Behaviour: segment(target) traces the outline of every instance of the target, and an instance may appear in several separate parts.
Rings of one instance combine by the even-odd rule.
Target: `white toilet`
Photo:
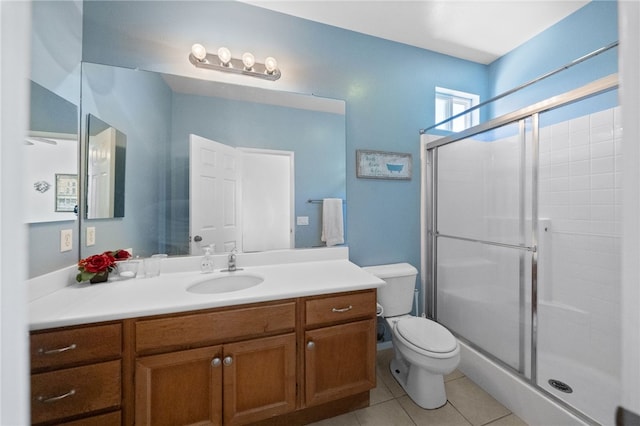
[[[407,263],[400,263],[367,267],[363,269],[385,281],[386,285],[379,288],[377,297],[383,316],[392,330],[392,341],[395,355],[390,364],[392,374],[415,403],[426,409],[433,409],[443,406],[447,401],[443,376],[455,370],[460,360],[460,348],[456,338],[446,328],[434,321],[425,318],[409,315],[412,309],[417,271],[413,266]]]

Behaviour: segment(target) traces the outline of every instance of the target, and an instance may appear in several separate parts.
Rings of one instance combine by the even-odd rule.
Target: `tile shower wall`
[[[586,379],[588,387],[599,386],[603,392],[599,401],[572,402],[593,417],[609,421],[614,408],[620,375],[620,335],[621,275],[621,174],[622,170],[620,109],[618,107],[540,128],[539,216],[544,224],[540,230],[541,248],[539,256],[546,269],[539,283],[539,384],[544,385],[550,377],[564,380],[575,386]],[[562,361],[569,361],[571,367],[566,369]]]

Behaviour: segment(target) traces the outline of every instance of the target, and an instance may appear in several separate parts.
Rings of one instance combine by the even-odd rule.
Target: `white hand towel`
[[[323,202],[322,233],[321,240],[326,242],[327,247],[345,243],[344,242],[344,235],[343,214],[342,199],[336,198],[325,198]]]

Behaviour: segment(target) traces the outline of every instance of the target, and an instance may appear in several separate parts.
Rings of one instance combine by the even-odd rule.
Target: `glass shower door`
[[[436,319],[462,339],[473,342],[479,348],[517,371],[524,373],[527,368],[530,336],[530,308],[532,247],[534,243],[531,219],[532,214],[533,152],[531,119],[513,123],[437,148],[435,167],[435,194],[437,210],[435,214],[436,290]]]

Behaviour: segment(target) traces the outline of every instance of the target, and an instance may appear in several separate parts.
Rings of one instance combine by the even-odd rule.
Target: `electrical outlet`
[[[71,251],[73,247],[73,233],[72,229],[66,229],[60,231],[60,252],[64,252]]]
[[[86,230],[86,246],[91,246],[95,245],[96,239],[95,241],[96,234],[95,227],[87,227]]]
[[[297,225],[309,225],[309,217],[307,216],[298,216],[297,219]]]

